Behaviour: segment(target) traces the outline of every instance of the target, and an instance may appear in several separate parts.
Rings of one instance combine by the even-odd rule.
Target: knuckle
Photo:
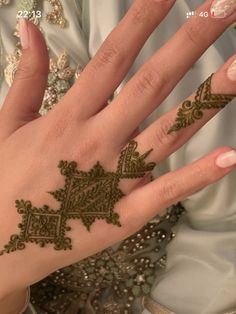
[[[96,60],[94,64],[95,69],[97,69],[103,67],[104,65],[116,63],[122,59],[122,56],[121,49],[117,44],[117,43],[110,38],[108,38],[105,43],[104,45],[98,53],[94,60]]]
[[[71,117],[71,114],[69,110],[63,110],[60,112],[48,112],[50,113],[42,118],[44,118],[49,120],[50,121],[46,121],[45,125],[48,126],[45,129],[45,136],[49,141],[54,140],[52,141],[59,140],[63,137],[68,133],[72,126],[72,121],[73,117]]]
[[[160,194],[161,198],[164,203],[174,203],[178,197],[182,194],[180,182],[178,180],[174,179],[170,180],[168,180],[161,188]]]
[[[41,65],[39,61],[29,57],[23,57],[23,58],[18,67],[16,71],[15,78],[18,79],[24,80],[27,79],[32,79],[36,77],[49,75],[48,74],[48,68],[41,66]]]
[[[154,132],[154,140],[156,144],[157,142],[159,146],[171,147],[171,149],[174,149],[177,145],[177,136],[178,136],[176,132],[171,132],[173,133],[168,134],[168,132],[173,124],[173,120],[166,118],[160,118],[158,122],[158,125],[155,131]]]
[[[187,23],[183,26],[184,36],[186,37],[187,41],[187,42],[191,42],[195,47],[199,47],[200,44],[205,41],[205,39],[202,31],[200,27],[196,21],[192,21],[188,23]]]
[[[96,160],[96,156],[101,155],[101,143],[99,142],[98,135],[91,131],[90,125],[86,124],[78,125],[77,121],[73,120],[72,114],[68,111],[63,110],[59,114],[58,112],[50,117],[51,116],[44,116],[41,118],[50,119],[44,122],[46,126],[43,133],[42,138],[42,146],[47,150],[49,146],[53,149],[58,149],[55,147],[63,147],[63,151],[69,154],[70,158],[80,163],[80,166],[88,167],[94,166],[94,160]],[[79,133],[79,136],[75,135]]]
[[[145,93],[147,94],[151,94],[154,96],[158,96],[158,95],[160,91],[165,85],[165,79],[163,75],[161,75],[154,70],[153,69],[151,65],[147,66],[145,66],[140,72],[135,83],[134,90],[135,90],[135,94],[141,95]]]
[[[17,69],[15,78],[19,80],[19,79],[21,80],[26,79],[30,79],[34,77],[35,73],[34,70],[33,72],[31,67],[26,64],[22,65],[20,65]]]
[[[193,169],[192,178],[197,178],[197,184],[203,186],[205,186],[213,182],[215,177],[212,171],[211,167],[208,167],[206,171],[206,169],[202,164],[202,162],[196,162],[194,165]]]
[[[157,13],[159,16],[160,10],[160,2],[156,0],[150,0],[146,1],[135,1],[129,12],[129,14],[131,18],[131,22],[134,24],[148,24],[153,22],[156,23],[156,19]],[[166,13],[170,8],[173,4],[174,0],[170,1],[163,1],[161,4],[161,14]]]
[[[94,165],[95,156],[98,155],[99,145],[100,147],[99,143],[95,137],[89,136],[90,137],[83,138],[83,140],[79,142],[79,144],[74,146],[73,150],[72,151],[72,157],[75,161],[76,160],[81,163],[81,161],[82,161],[87,164],[91,164],[92,162]]]
[[[150,14],[147,13],[150,13],[148,9],[147,4],[143,5],[144,4],[135,3],[135,4],[130,11],[130,15],[132,23],[135,24],[143,24],[145,22],[150,18]]]

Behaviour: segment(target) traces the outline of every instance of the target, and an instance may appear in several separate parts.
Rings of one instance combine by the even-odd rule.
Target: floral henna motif
[[[67,219],[80,219],[88,231],[96,219],[104,219],[107,223],[121,226],[118,214],[114,212],[115,204],[125,195],[119,188],[120,179],[126,178],[130,179],[143,177],[146,172],[153,170],[155,163],[145,163],[145,160],[152,150],[142,155],[137,150],[137,143],[132,140],[129,144],[121,153],[116,172],[106,172],[98,161],[90,171],[86,172],[77,169],[77,162],[60,161],[58,167],[62,175],[65,176],[65,186],[58,190],[49,193],[61,204],[60,208],[56,210],[52,209],[46,204],[41,208],[34,207],[30,201],[20,200],[16,200],[16,206],[18,213],[22,215],[22,221],[18,226],[21,233],[12,235],[9,242],[0,253],[1,255],[25,248],[25,243],[30,242],[38,244],[43,247],[48,243],[54,244],[54,249],[59,250],[63,250],[72,249],[71,239],[66,236],[66,231],[72,230],[67,224]]]
[[[168,134],[179,130],[187,127],[194,123],[203,117],[203,110],[210,109],[220,109],[225,107],[236,95],[218,94],[211,94],[211,81],[213,74],[205,81],[201,84],[196,93],[196,95],[193,101],[188,100],[184,101],[181,107],[178,111],[176,119],[174,125],[169,129]]]

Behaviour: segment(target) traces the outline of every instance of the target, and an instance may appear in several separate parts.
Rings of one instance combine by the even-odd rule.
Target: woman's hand
[[[235,153],[230,147],[222,147],[190,165],[166,174],[149,184],[149,174],[153,167],[180,147],[202,126],[236,95],[236,83],[226,75],[230,66],[236,57],[232,58],[188,100],[188,116],[184,110],[186,106],[180,104],[156,121],[141,134],[134,133],[139,125],[168,95],[181,78],[206,49],[236,19],[236,12],[223,19],[190,19],[134,76],[109,106],[104,105],[124,77],[135,58],[148,37],[165,16],[173,4],[174,0],[137,0],[120,23],[109,36],[71,89],[46,116],[40,117],[38,113],[46,86],[48,71],[48,60],[47,49],[41,34],[32,23],[21,21],[21,39],[23,50],[22,59],[13,84],[0,112],[0,184],[1,188],[0,199],[0,245],[2,249],[0,259],[0,296],[4,296],[13,291],[22,289],[38,281],[57,269],[76,262],[105,248],[131,235],[163,209],[225,176],[235,167]],[[211,1],[207,1],[198,11],[209,11]],[[176,120],[177,113],[182,119]]]

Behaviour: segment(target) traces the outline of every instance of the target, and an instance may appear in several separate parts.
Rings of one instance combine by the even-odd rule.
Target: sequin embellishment
[[[41,115],[44,115],[55,106],[55,105],[64,95],[68,91],[72,84],[72,80],[75,74],[75,70],[69,66],[69,59],[65,50],[63,53],[59,55],[58,59],[50,59],[50,72],[48,78],[48,82],[44,97],[42,106],[39,111]]]
[[[166,263],[166,258],[165,247],[175,236],[171,229],[178,221],[185,211],[180,203],[169,208],[164,216],[158,216],[151,222],[147,224],[138,232],[122,242],[117,246],[111,247],[84,260],[59,270],[50,275],[40,282],[31,287],[31,301],[39,314],[51,313],[56,314],[72,314],[76,313],[93,314],[125,314],[142,313],[142,298],[150,293],[153,284],[155,280],[164,270]]]

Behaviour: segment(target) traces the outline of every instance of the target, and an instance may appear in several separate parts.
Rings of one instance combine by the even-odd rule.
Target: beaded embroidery
[[[8,85],[11,86],[13,82],[16,72],[17,69],[20,61],[21,51],[20,49],[16,49],[14,53],[12,54],[10,54],[6,57],[7,65],[4,71],[4,73],[5,79]]]
[[[8,5],[10,2],[10,0],[0,0],[0,8],[5,5]]]
[[[67,23],[67,22],[64,16],[63,7],[60,0],[47,0],[51,5],[53,9],[52,12],[48,13],[46,16],[47,21],[52,24],[56,24],[60,26],[62,28],[66,27]]]
[[[43,115],[45,114],[54,107],[56,103],[60,100],[69,89],[72,84],[72,80],[76,72],[76,71],[69,66],[69,59],[65,50],[57,59],[50,59],[50,72],[48,77],[48,81],[47,88],[45,92],[43,103],[41,108],[39,112]]]
[[[166,260],[165,248],[174,236],[174,233],[170,230],[177,222],[185,210],[180,203],[169,208],[164,216],[158,217],[154,220],[146,225],[137,233],[120,243],[117,249],[113,248],[109,248],[99,253],[80,262],[56,271],[40,282],[31,287],[31,301],[36,308],[38,314],[73,314],[77,313],[100,314],[125,314],[138,313],[142,311],[142,298],[150,293],[153,284],[158,274],[164,271]]]
[[[67,23],[67,21],[64,16],[64,12],[61,0],[45,0],[49,2],[52,7],[52,11],[46,14],[46,19],[50,24],[54,24],[58,25],[62,28],[66,27]],[[33,12],[39,5],[39,1],[37,0],[20,0],[18,4],[18,10],[27,12],[29,17],[31,17]],[[2,1],[6,1],[8,0],[4,0]]]
[[[18,1],[18,10],[25,11],[29,13],[29,16],[31,15],[30,12],[34,11],[37,8],[38,2],[37,0],[22,0]]]

